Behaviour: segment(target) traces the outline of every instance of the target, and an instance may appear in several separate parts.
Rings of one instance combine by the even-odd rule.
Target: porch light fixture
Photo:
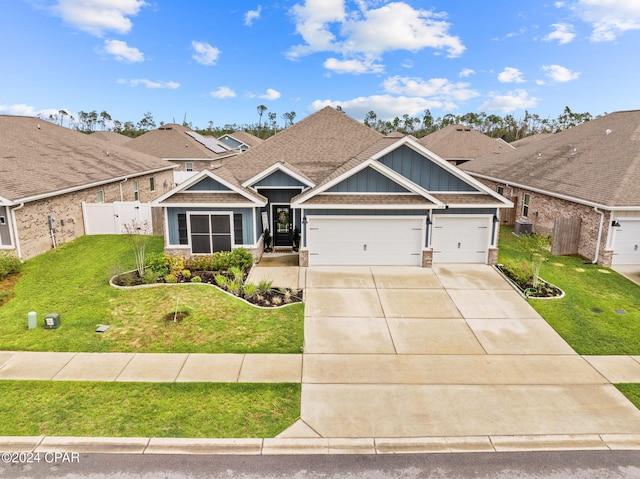
[[[494,214],[492,219],[494,224],[499,223],[499,219],[496,214]]]
[[[431,220],[429,215],[427,215],[426,220],[426,225],[428,226],[432,225],[432,220]]]
[[[307,219],[306,215],[305,215],[302,220],[302,222],[305,226],[307,223]]]
[[[621,226],[619,222],[617,220],[613,220],[611,224],[612,227],[619,227]]]

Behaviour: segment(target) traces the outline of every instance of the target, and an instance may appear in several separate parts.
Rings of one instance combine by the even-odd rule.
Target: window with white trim
[[[217,251],[230,251],[233,243],[233,238],[232,215],[225,213],[221,214],[211,213],[202,214],[196,213],[189,215],[189,233],[191,245],[191,250],[193,254],[211,254]]]
[[[186,162],[185,165],[185,171],[189,172],[193,172],[193,162]]]
[[[528,217],[530,201],[530,195],[525,193],[523,199],[523,203],[522,214],[524,217]]]
[[[99,203],[104,203],[104,190],[101,189],[96,192],[96,202]]]
[[[153,176],[152,175],[149,179],[150,187],[150,191],[153,192],[154,192],[156,188],[155,183],[155,177]]]
[[[133,185],[134,201],[139,201],[139,184],[137,180],[135,181],[134,181]]]

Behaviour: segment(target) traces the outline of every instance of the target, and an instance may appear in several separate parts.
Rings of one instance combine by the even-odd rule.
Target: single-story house
[[[85,234],[82,204],[121,201],[133,201],[148,202],[169,189],[172,185],[174,166],[153,157],[139,153],[116,144],[36,118],[0,115],[0,237],[0,249],[14,251],[21,258],[29,258],[42,253],[61,243],[69,241]]]
[[[640,264],[640,110],[616,112],[521,146],[514,150],[500,155],[488,155],[460,166],[468,173],[509,198],[516,204],[516,227],[527,228],[529,223],[534,232],[553,235],[553,251],[557,254],[576,254],[605,266],[628,264]]]
[[[233,149],[241,151],[245,151],[252,147],[256,146],[263,142],[264,140],[250,133],[240,130],[221,136],[217,139]]]
[[[497,239],[500,210],[514,206],[511,202],[421,145],[412,137],[395,134],[385,136],[330,107],[326,107],[245,152],[240,157],[223,160],[220,167],[203,171],[152,202],[152,206],[162,208],[165,220],[165,247],[168,252],[187,256],[244,246],[258,256],[263,252],[264,230],[270,230],[275,248],[290,248],[299,232],[299,265],[406,265],[429,266],[433,263],[455,262],[466,263],[495,263],[497,259]]]
[[[138,137],[126,143],[127,147],[138,152],[154,156],[177,166],[174,171],[174,183],[180,183],[200,171],[220,165],[223,159],[238,155],[240,152],[211,136],[204,136],[188,128],[178,124],[165,124]]]
[[[494,154],[500,154],[515,149],[512,145],[499,138],[491,138],[484,134],[468,126],[460,124],[453,124],[436,131],[417,140],[420,144],[436,154],[455,165],[459,165],[489,153]]]

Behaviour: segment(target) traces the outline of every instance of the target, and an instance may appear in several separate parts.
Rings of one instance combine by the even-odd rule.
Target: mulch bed
[[[303,301],[303,290],[295,290],[284,288],[274,288],[264,291],[259,291],[252,295],[246,295],[241,292],[236,293],[231,291],[227,288],[223,288],[217,285],[215,281],[215,276],[220,272],[204,271],[192,272],[192,277],[197,275],[202,279],[201,283],[210,284],[222,289],[235,296],[241,298],[250,303],[262,307],[277,307],[295,303],[299,303]],[[137,271],[131,271],[119,275],[113,278],[113,283],[119,286],[127,287],[145,285],[150,284],[140,277]],[[191,283],[190,279],[184,279],[180,277],[176,284],[182,284]],[[155,283],[160,284],[167,283],[160,277]],[[173,321],[172,315],[171,321]]]
[[[537,298],[549,298],[558,297],[563,295],[563,291],[559,288],[547,282],[540,278],[538,280],[538,285],[534,287],[532,278],[525,282],[518,281],[510,271],[499,265],[498,269],[514,284],[528,297]]]

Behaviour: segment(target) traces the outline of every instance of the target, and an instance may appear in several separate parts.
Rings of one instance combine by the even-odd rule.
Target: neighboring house
[[[426,265],[448,262],[496,263],[499,209],[513,207],[509,201],[422,146],[414,138],[407,136],[384,136],[333,108],[326,107],[242,154],[241,158],[227,160],[218,168],[202,172],[153,202],[152,206],[162,207],[165,214],[165,249],[170,253],[187,255],[202,254],[244,246],[260,256],[263,249],[263,231],[271,230],[274,247],[291,249],[294,229],[300,232],[299,265]]]
[[[42,253],[60,243],[69,241],[85,234],[82,203],[96,203],[120,201],[135,201],[148,202],[164,192],[171,186],[173,166],[147,155],[140,154],[121,146],[35,118],[15,116],[0,116],[0,238],[0,249],[17,251],[18,256],[25,259]]]
[[[239,150],[234,150],[227,145],[211,136],[205,137],[181,125],[175,124],[167,124],[148,132],[126,143],[127,147],[139,152],[154,156],[177,166],[174,172],[174,183],[179,184],[202,170],[213,168],[220,165],[222,160],[239,154]]]
[[[132,140],[132,138],[113,131],[98,131],[90,134],[95,138],[100,139],[106,141],[112,142],[119,145],[123,145],[128,142]]]
[[[245,151],[252,147],[256,146],[265,141],[247,132],[240,130],[230,134],[225,134],[217,139],[222,142],[228,146],[232,149],[241,151]]]
[[[462,165],[465,170],[493,189],[511,198],[517,203],[516,218],[520,222],[529,220],[535,233],[553,234],[553,251],[557,254],[577,254],[605,266],[621,264],[640,264],[640,110],[616,112],[524,145],[511,152],[499,155],[489,155]]]
[[[467,126],[458,124],[445,127],[417,140],[420,144],[444,159],[455,165],[459,165],[489,153],[496,154],[500,154],[515,149],[510,144],[501,139],[491,138],[484,134]]]
[[[552,136],[552,133],[538,133],[536,134],[530,135],[510,143],[509,144],[516,148],[518,148],[526,145]]]

